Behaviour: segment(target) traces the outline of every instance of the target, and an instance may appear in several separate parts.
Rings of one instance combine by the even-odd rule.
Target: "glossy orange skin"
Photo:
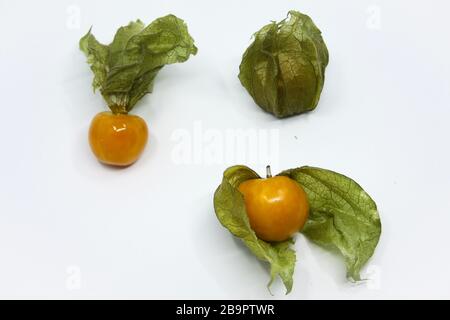
[[[248,180],[240,184],[238,189],[243,194],[247,212],[252,229],[260,239],[270,242],[275,242],[287,240],[294,234],[302,229],[309,215],[309,205],[306,193],[295,181],[287,177],[280,176],[263,179],[254,179]]]
[[[92,121],[89,132],[89,140],[92,151],[100,162],[108,165],[124,167],[132,164],[137,161],[146,146],[148,139],[148,129],[144,120],[138,116],[123,114],[114,114],[111,112],[103,112],[96,115]]]

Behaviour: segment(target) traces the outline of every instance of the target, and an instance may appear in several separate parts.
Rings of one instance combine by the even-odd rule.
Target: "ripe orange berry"
[[[248,216],[252,228],[260,239],[270,242],[283,241],[288,239],[294,234],[302,229],[308,217],[309,211],[309,206],[306,193],[298,183],[288,177],[280,176],[263,179],[254,179],[248,180],[240,184],[238,188],[243,195]]]
[[[103,112],[96,115],[92,121],[89,132],[89,140],[92,151],[100,162],[108,165],[119,166],[128,166],[137,161],[146,146],[148,138],[148,129],[144,120],[138,116],[125,114],[114,114],[111,112]]]

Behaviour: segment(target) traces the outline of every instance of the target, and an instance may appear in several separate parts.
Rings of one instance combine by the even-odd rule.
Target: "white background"
[[[371,298],[450,298],[450,156],[448,139],[450,134],[450,44],[448,40],[450,4],[446,1],[361,1],[263,1],[259,0],[195,1],[36,1],[0,0],[0,86],[1,90],[0,161],[0,298],[226,298],[299,299],[322,298],[362,299]],[[272,297],[267,290],[268,270],[216,221],[212,203],[213,193],[230,161],[211,162],[201,154],[211,146],[206,131],[225,136],[226,129],[275,132],[279,139],[272,157],[275,172],[305,164],[323,167],[343,173],[357,180],[377,202],[383,225],[383,232],[378,248],[363,273],[370,281],[356,285],[346,281],[344,266],[340,258],[326,252],[299,236],[296,245],[298,258],[293,292],[285,297],[281,282],[274,283]],[[139,162],[124,171],[101,166],[91,154],[87,141],[89,123],[95,114],[106,109],[100,95],[91,92],[92,75],[78,46],[78,39],[94,24],[93,32],[101,42],[109,43],[118,26],[138,18],[147,22],[172,12],[187,21],[200,53],[184,64],[168,66],[158,76],[153,94],[146,97],[133,111],[148,122],[151,141]],[[325,86],[319,107],[309,114],[281,120],[264,113],[255,105],[237,79],[241,55],[249,44],[252,33],[270,21],[283,19],[289,9],[297,9],[310,15],[322,31],[330,53]],[[187,133],[200,144],[200,157],[195,161],[176,161],[173,155],[180,142],[173,139],[177,132]],[[245,163],[262,173],[266,159]],[[194,128],[200,126],[203,132],[195,138]]]

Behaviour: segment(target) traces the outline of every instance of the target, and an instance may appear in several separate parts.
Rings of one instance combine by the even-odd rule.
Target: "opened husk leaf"
[[[308,195],[310,207],[310,214],[302,233],[313,242],[327,249],[338,250],[344,258],[347,269],[348,276],[356,281],[361,280],[360,273],[362,268],[373,254],[381,234],[381,223],[376,204],[366,192],[353,180],[345,176],[329,170],[311,167],[303,167],[295,169],[288,170],[280,174],[291,178],[299,183]]]
[[[214,198],[214,206],[217,217],[223,226],[229,230],[233,235],[241,239],[244,243],[258,259],[269,263],[271,279],[268,285],[270,287],[274,279],[279,275],[282,280],[288,293],[292,290],[293,280],[293,275],[296,259],[295,251],[289,247],[293,241],[290,240],[274,244],[266,242],[258,238],[252,229],[246,212],[244,200],[242,195],[238,189],[239,184],[247,180],[260,178],[254,171],[244,166],[235,166],[229,168],[224,172],[223,181],[215,193]]]
[[[241,62],[239,78],[242,84],[260,107],[267,112],[274,114],[278,119],[302,113],[315,109],[319,101],[324,84],[325,70],[329,60],[328,51],[320,31],[308,16],[296,11],[289,11],[289,18],[278,23],[272,22],[255,33],[253,42],[244,54]]]
[[[104,45],[98,42],[90,30],[80,41],[80,49],[85,53],[94,75],[93,85],[94,90],[99,89],[106,102],[114,113],[128,113],[144,95],[151,92],[155,77],[164,65],[185,61],[191,56],[197,54],[197,49],[184,21],[173,15],[169,15],[155,20],[147,27],[139,20],[121,28],[117,32],[111,45]]]

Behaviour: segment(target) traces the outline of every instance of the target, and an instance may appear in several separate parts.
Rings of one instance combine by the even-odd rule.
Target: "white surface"
[[[446,1],[260,1],[80,1],[35,1],[1,0],[0,84],[2,100],[0,179],[0,298],[272,298],[276,299],[313,298],[450,298],[450,168],[449,136],[450,132],[450,44],[448,40],[450,3]],[[218,158],[219,163],[211,164],[205,152],[211,147],[211,136],[225,137],[240,128],[266,133],[280,143],[270,145],[279,151],[271,155],[275,171],[307,164],[331,169],[349,175],[360,183],[378,203],[383,225],[383,235],[374,256],[364,273],[372,281],[358,285],[346,282],[343,261],[298,237],[296,245],[298,256],[293,293],[286,297],[279,281],[273,287],[274,297],[267,292],[268,271],[216,221],[212,205],[213,192],[220,182],[223,169],[236,162]],[[199,49],[199,54],[184,64],[169,66],[160,73],[154,91],[134,110],[150,124],[150,142],[141,160],[127,170],[114,170],[98,164],[88,148],[87,131],[92,116],[106,109],[100,95],[91,93],[92,75],[77,45],[79,38],[94,24],[93,32],[102,42],[110,42],[117,27],[137,18],[148,22],[167,13],[174,13],[186,21]],[[289,9],[297,9],[310,15],[323,32],[331,56],[320,106],[312,113],[280,121],[263,112],[254,104],[236,78],[241,55],[250,42],[250,35],[269,21],[283,19]],[[191,137],[197,158],[179,163],[172,154],[181,143],[172,139],[183,132]],[[262,172],[267,160],[260,157],[245,163]],[[201,126],[200,136],[194,133]]]

